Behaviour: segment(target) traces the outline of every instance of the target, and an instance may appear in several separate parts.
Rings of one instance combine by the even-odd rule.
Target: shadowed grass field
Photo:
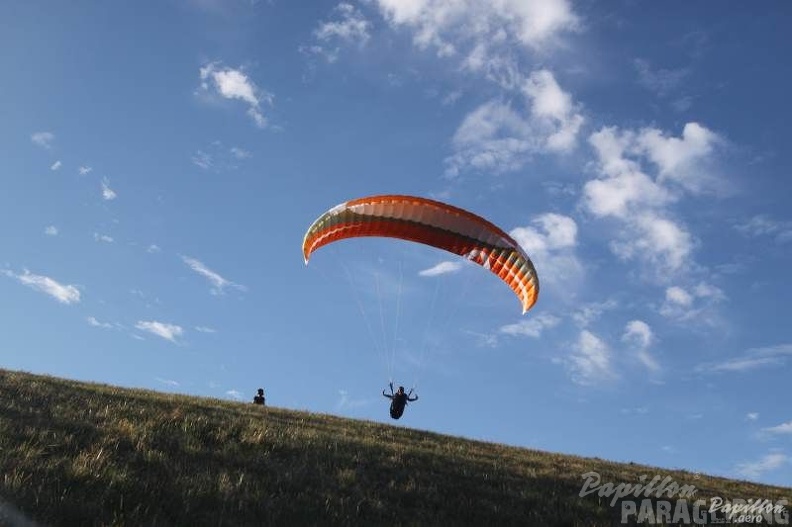
[[[127,526],[460,525],[493,526],[507,525],[588,526],[620,525],[620,506],[610,507],[610,498],[580,495],[584,472],[597,471],[603,483],[638,483],[640,475],[670,477],[680,485],[695,485],[697,497],[788,499],[791,490],[643,466],[561,455],[474,441],[375,423],[225,401],[119,388],[0,370],[0,497],[40,524],[55,526],[123,525]]]

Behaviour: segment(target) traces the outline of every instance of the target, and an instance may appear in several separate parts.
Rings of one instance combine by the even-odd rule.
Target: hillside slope
[[[641,475],[670,477],[680,485],[695,485],[698,497],[790,499],[791,490],[630,464],[621,464],[473,441],[376,423],[232,402],[119,388],[0,370],[0,496],[43,525],[215,526],[282,525],[567,525],[591,526],[619,524],[622,507],[594,494],[580,497],[584,473],[597,471],[603,483],[638,482]]]

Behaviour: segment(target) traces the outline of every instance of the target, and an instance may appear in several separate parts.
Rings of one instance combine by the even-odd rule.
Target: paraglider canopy
[[[310,227],[304,237],[302,249],[306,265],[313,252],[325,245],[343,239],[368,236],[398,238],[431,246],[462,256],[492,272],[510,287],[522,304],[523,313],[527,312],[537,301],[539,290],[539,280],[534,265],[516,241],[493,223],[471,212],[442,202],[420,197],[404,195],[379,195],[356,199],[339,204],[321,215]]]

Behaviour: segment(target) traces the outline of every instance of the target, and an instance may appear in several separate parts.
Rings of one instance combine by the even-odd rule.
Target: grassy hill
[[[119,388],[0,370],[0,497],[43,526],[125,525],[129,526],[364,525],[542,525],[589,526],[620,525],[621,507],[594,493],[580,498],[584,472],[597,471],[603,483],[638,483],[640,475],[670,477],[680,485],[695,485],[698,497],[789,499],[791,490],[630,464],[622,464],[474,441],[376,423],[232,402]]]

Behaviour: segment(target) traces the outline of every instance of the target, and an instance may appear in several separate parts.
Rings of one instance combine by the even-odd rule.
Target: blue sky
[[[437,0],[330,2],[174,0],[159,2],[4,2],[0,8],[0,179],[1,367],[112,384],[247,401],[263,385],[271,405],[390,422],[381,391],[389,379],[416,388],[421,398],[397,425],[552,451],[792,485],[792,417],[788,385],[792,368],[788,273],[792,235],[787,103],[792,67],[786,56],[792,11],[790,3],[672,3]],[[414,194],[439,199],[481,214],[515,236],[535,262],[542,286],[538,304],[524,316],[509,288],[482,269],[427,247],[391,240],[361,239],[322,247],[305,267],[300,248],[305,229],[325,210],[348,199],[382,193]]]

